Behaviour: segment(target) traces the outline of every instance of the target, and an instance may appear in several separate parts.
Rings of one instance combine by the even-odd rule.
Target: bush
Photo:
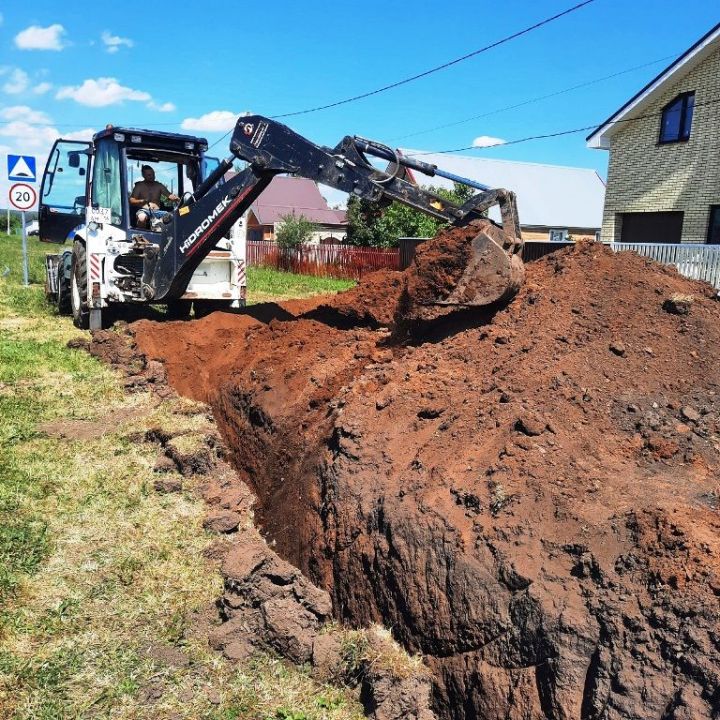
[[[279,246],[284,249],[290,249],[298,247],[309,240],[313,232],[315,227],[313,223],[302,215],[287,214],[281,217],[282,223],[276,232],[276,241]]]

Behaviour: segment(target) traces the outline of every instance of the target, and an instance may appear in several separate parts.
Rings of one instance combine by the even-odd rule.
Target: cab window
[[[112,140],[108,139],[99,141],[97,148],[93,173],[92,192],[92,201],[94,206],[105,208],[110,208],[112,217],[112,224],[121,225],[123,217],[120,166],[120,152],[117,143]]]
[[[128,161],[128,191],[131,196],[136,183],[143,181],[142,167],[149,166],[154,171],[155,181],[165,186],[171,194],[182,197],[184,193],[192,192],[193,184],[188,173],[188,167],[185,163],[159,160],[147,160],[136,156]],[[172,203],[168,201],[161,203],[163,210],[172,210]]]
[[[43,183],[41,203],[54,213],[73,214],[80,215],[84,213],[86,204],[86,171],[88,156],[86,149],[88,144],[69,141],[59,141],[55,146],[54,150],[48,162],[48,168]]]

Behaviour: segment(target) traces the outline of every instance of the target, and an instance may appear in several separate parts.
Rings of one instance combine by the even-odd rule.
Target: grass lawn
[[[261,655],[235,668],[210,651],[203,637],[188,633],[191,614],[207,611],[221,591],[221,578],[202,554],[212,540],[200,526],[206,508],[193,492],[191,479],[185,492],[161,496],[152,489],[157,448],[133,439],[134,433],[156,426],[198,431],[203,416],[183,414],[180,400],[159,401],[148,393],[126,394],[118,375],[82,351],[67,349],[66,342],[79,334],[68,318],[58,316],[45,305],[42,287],[44,245],[31,240],[31,288],[21,287],[20,239],[0,236],[0,559],[0,719],[51,720],[86,718],[229,720],[236,718],[348,719],[361,717],[359,707],[347,692],[316,684],[305,669],[292,667],[271,656]],[[280,277],[262,270],[249,273],[257,292],[286,296],[338,289],[338,282]],[[93,421],[99,430],[85,438],[62,437],[42,427],[51,422]],[[159,647],[181,649],[190,664],[170,664],[151,649]]]
[[[269,268],[250,266],[248,270],[248,303],[256,303],[274,300],[283,300],[308,297],[313,295],[339,292],[354,286],[355,281],[299,275],[279,271]]]

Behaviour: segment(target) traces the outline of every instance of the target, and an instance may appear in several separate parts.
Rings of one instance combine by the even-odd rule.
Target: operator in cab
[[[148,228],[150,217],[161,217],[168,213],[160,209],[160,203],[165,200],[178,201],[180,197],[173,193],[161,183],[155,180],[155,171],[150,165],[143,165],[141,169],[143,179],[135,184],[130,197],[130,205],[138,208],[136,216],[136,226],[140,228]]]

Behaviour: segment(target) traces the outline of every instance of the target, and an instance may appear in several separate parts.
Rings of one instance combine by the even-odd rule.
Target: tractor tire
[[[184,300],[176,300],[174,301],[168,302],[166,316],[168,320],[186,320],[190,318],[192,306],[192,301]]]
[[[71,287],[72,283],[71,278],[65,277],[64,258],[63,254],[58,267],[57,284],[57,294],[55,298],[56,309],[59,315],[70,315],[72,311],[71,302]]]
[[[76,239],[73,246],[72,256],[71,289],[70,295],[72,316],[74,325],[80,329],[87,330],[89,327],[89,311],[87,299],[87,272],[86,249],[84,244]]]

